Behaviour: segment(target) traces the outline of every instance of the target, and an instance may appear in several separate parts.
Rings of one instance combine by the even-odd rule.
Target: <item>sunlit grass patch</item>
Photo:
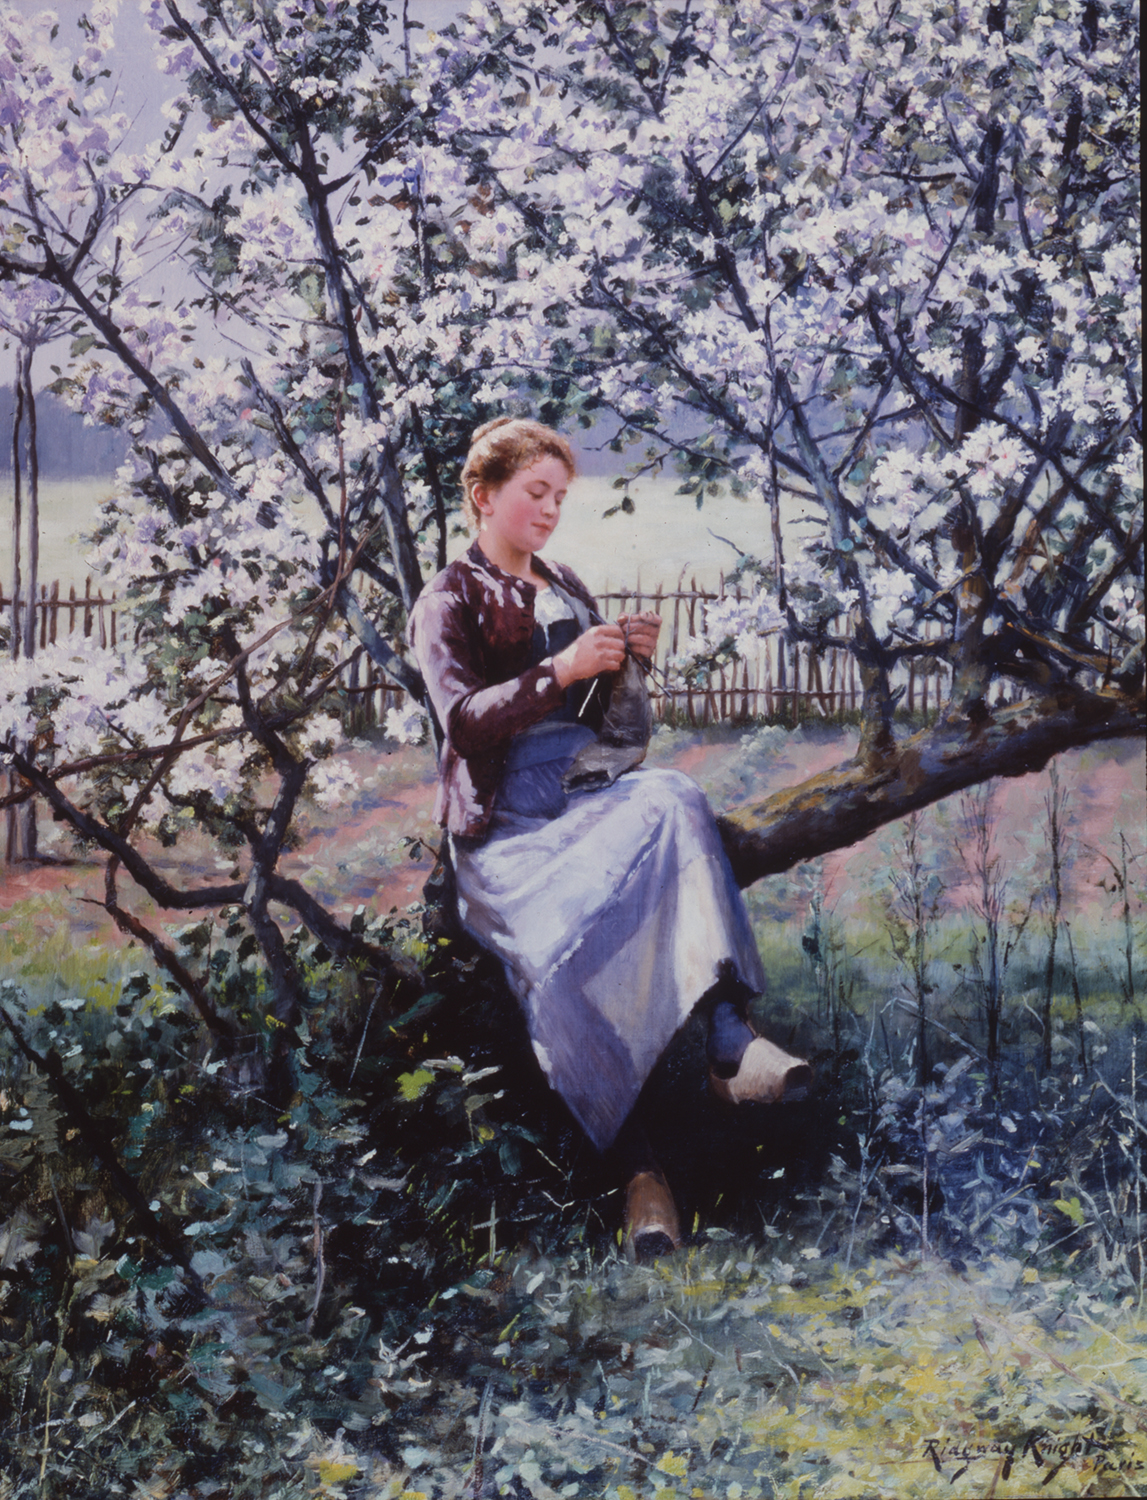
[[[4,909],[0,916],[0,975],[14,979],[36,1000],[46,1002],[76,993],[104,1005],[114,1003],[123,975],[130,970],[151,965],[136,949],[127,954],[92,937],[85,941],[82,930],[76,927],[74,901],[63,893],[27,898]]]
[[[507,1337],[495,1348],[501,1404],[491,1422],[502,1485],[521,1477],[533,1493],[644,1495],[883,1497],[927,1497],[942,1492],[1064,1496],[1136,1493],[1147,1444],[1142,1425],[1147,1376],[1142,1308],[1103,1305],[1062,1280],[1033,1279],[1018,1262],[996,1258],[973,1280],[934,1260],[877,1259],[846,1271],[834,1264],[767,1259],[753,1246],[737,1242],[697,1247],[644,1269],[612,1259],[586,1273],[574,1263],[518,1263],[509,1276],[530,1290]],[[564,1392],[557,1416],[546,1422],[526,1391]]]

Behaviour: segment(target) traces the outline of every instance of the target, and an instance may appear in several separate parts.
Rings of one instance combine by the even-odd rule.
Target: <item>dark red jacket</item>
[[[551,658],[530,667],[536,587],[491,563],[477,543],[427,584],[411,610],[407,635],[443,733],[435,818],[456,836],[481,837],[487,829],[511,738],[565,703],[565,690],[559,685]],[[594,610],[594,599],[571,569],[534,557],[535,568]],[[596,731],[608,694],[598,692],[584,721]]]

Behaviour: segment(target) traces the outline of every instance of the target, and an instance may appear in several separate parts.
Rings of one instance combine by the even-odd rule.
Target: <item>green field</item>
[[[692,496],[676,494],[675,480],[643,480],[634,486],[635,511],[602,518],[606,510],[616,507],[622,496],[609,477],[588,474],[576,481],[564,509],[562,523],[547,553],[573,567],[595,591],[662,584],[673,588],[681,577],[709,588],[737,562],[737,549],[718,538],[730,538],[739,546],[771,558],[768,514],[759,503],[726,496],[711,497],[699,511]],[[92,526],[98,505],[111,493],[112,479],[86,479],[41,482],[40,581],[82,587],[87,571],[81,534]],[[11,540],[7,527],[0,536],[0,578],[5,595],[11,586]],[[800,505],[793,501],[787,519],[791,539],[799,541]],[[0,510],[10,515],[11,477],[0,479]],[[464,548],[468,540],[460,536],[452,543],[451,556]]]

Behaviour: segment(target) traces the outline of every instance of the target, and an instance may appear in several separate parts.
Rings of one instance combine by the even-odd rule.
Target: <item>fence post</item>
[[[792,647],[792,670],[793,686],[792,690],[793,724],[795,728],[800,724],[801,707],[800,698],[800,656],[799,643],[794,641]]]
[[[674,603],[671,639],[672,643],[672,655],[676,658],[680,645],[680,633],[681,611],[684,576],[684,568],[679,575],[674,593]],[[677,695],[671,701],[675,711]]]
[[[809,661],[809,690],[811,695],[814,689],[814,679],[817,696],[817,704],[823,717],[827,717],[826,697],[823,683],[822,666],[819,655],[810,646]]]
[[[357,735],[365,727],[364,700],[359,694],[360,658],[359,650],[355,649],[344,671],[343,681],[345,690],[350,701],[350,711],[348,715],[352,734]]]
[[[836,647],[831,647],[829,653],[829,680],[828,693],[829,711],[835,714],[837,710],[837,703],[836,684],[839,652]]]

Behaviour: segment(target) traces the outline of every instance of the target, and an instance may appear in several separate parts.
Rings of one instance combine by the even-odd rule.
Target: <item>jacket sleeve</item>
[[[552,659],[547,659],[518,676],[501,683],[488,683],[483,676],[480,626],[465,601],[449,590],[422,592],[411,614],[409,638],[437,715],[454,749],[464,758],[480,755],[509,739],[563,704],[566,692],[558,683]]]

